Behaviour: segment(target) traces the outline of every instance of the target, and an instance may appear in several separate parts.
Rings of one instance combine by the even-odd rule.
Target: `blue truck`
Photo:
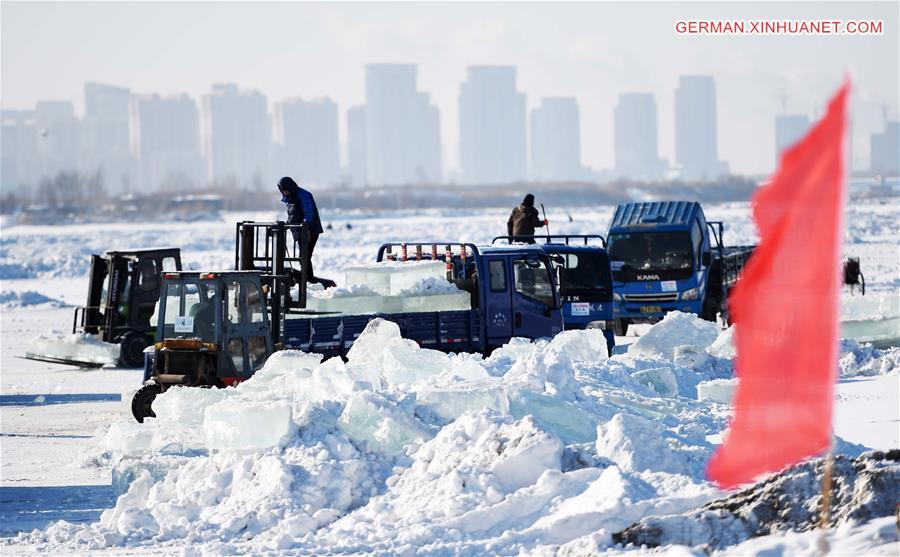
[[[617,335],[625,335],[631,323],[655,323],[671,311],[694,313],[707,320],[716,321],[720,314],[724,321],[729,322],[727,302],[729,289],[733,286],[754,250],[754,246],[724,246],[722,222],[707,220],[699,202],[676,201],[619,204],[612,218],[607,235],[608,251],[611,260],[614,284],[614,328]]]
[[[613,305],[613,286],[610,260],[606,248],[606,240],[600,235],[568,235],[539,235],[532,237],[548,255],[554,264],[562,305],[562,312],[565,330],[595,328],[603,330],[610,355],[615,345]],[[505,242],[511,243],[532,238],[520,238],[508,236],[496,236],[491,243]]]
[[[379,317],[397,324],[403,337],[417,342],[422,347],[448,352],[479,352],[488,354],[514,337],[536,338],[553,337],[564,329],[556,271],[542,247],[521,245],[476,247],[473,243],[423,242],[383,244],[378,250],[377,261],[406,259],[395,254],[413,252],[417,255],[409,260],[439,260],[445,264],[447,279],[471,295],[471,309],[461,310],[362,314],[314,312],[306,310],[306,272],[309,260],[303,241],[289,250],[285,234],[300,224],[242,222],[237,224],[236,270],[203,272],[172,272],[162,273],[156,343],[145,355],[144,384],[132,399],[132,413],[139,422],[154,415],[151,404],[156,395],[174,386],[229,386],[250,378],[275,350],[286,348],[332,356],[345,356],[370,321]],[[291,292],[292,282],[299,290],[295,299]],[[300,269],[291,269],[294,263],[301,263]]]

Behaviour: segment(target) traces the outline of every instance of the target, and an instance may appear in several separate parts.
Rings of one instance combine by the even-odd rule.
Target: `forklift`
[[[118,364],[122,367],[135,368],[143,367],[144,359],[143,351],[154,342],[157,327],[152,323],[160,295],[161,273],[181,271],[180,249],[176,248],[155,248],[106,252],[103,256],[91,255],[87,305],[75,308],[72,333],[83,333],[97,335],[100,341],[120,345]],[[51,355],[28,353],[26,357],[34,360],[88,367],[99,367],[103,364],[55,357]]]
[[[236,223],[235,242],[235,270],[200,272],[165,271],[160,275],[162,290],[158,297],[159,318],[156,325],[154,351],[140,358],[144,366],[144,382],[132,399],[132,415],[141,424],[146,417],[156,417],[151,405],[157,395],[174,386],[223,387],[234,385],[252,376],[274,351],[284,347],[281,338],[285,312],[302,310],[306,307],[309,233],[303,224],[287,224],[283,222],[243,222]],[[300,231],[301,241],[288,243],[288,239],[295,228]],[[292,300],[291,285],[297,285],[297,300]]]

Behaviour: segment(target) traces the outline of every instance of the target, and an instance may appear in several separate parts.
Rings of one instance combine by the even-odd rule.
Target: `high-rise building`
[[[440,181],[440,169],[434,167],[436,161],[440,161],[440,143],[433,140],[440,137],[438,109],[431,104],[427,96],[417,90],[417,66],[408,64],[371,64],[366,66],[365,150],[367,183],[378,186]]]
[[[675,91],[675,127],[676,135],[675,150],[676,160],[680,167],[680,177],[688,180],[711,179],[727,172],[727,164],[719,161],[717,147],[717,108],[715,83],[712,76],[695,75],[693,76],[680,76],[678,87]]]
[[[782,154],[783,150],[797,142],[806,133],[810,126],[810,121],[808,117],[804,115],[777,115],[775,119],[775,162],[777,166]]]
[[[138,158],[141,191],[147,192],[196,186],[204,183],[205,175],[200,146],[199,114],[194,100],[186,95],[164,98],[157,95],[134,97],[131,103],[131,129],[132,150]]]
[[[440,114],[438,108],[431,102],[429,93],[420,92],[417,96],[417,113],[416,118],[418,125],[417,137],[418,161],[416,168],[416,182],[426,184],[441,183],[443,176],[440,131]]]
[[[34,114],[38,135],[37,145],[42,165],[42,173],[51,175],[64,171],[73,171],[79,167],[81,152],[81,124],[75,116],[73,104],[69,101],[45,101],[37,101]]]
[[[366,106],[354,106],[347,111],[347,149],[348,171],[350,183],[353,187],[364,187],[367,183],[366,156]]]
[[[627,93],[620,95],[614,114],[615,176],[640,180],[655,180],[661,178],[665,169],[664,162],[658,157],[657,112],[655,100],[651,93]]]
[[[338,106],[328,98],[308,101],[298,98],[276,103],[273,110],[273,124],[275,139],[279,152],[276,174],[291,176],[300,183],[321,186],[330,186],[336,184],[340,177],[340,147],[338,133]]]
[[[871,171],[884,175],[897,176],[900,171],[900,122],[896,121],[890,121],[885,123],[885,131],[877,134],[872,134],[870,139],[871,155]]]
[[[42,174],[42,168],[38,146],[39,136],[34,111],[24,110],[1,110],[0,115],[0,168],[0,186],[5,191],[11,191],[30,186],[36,185]]]
[[[518,181],[526,179],[527,164],[526,157],[526,95],[517,91],[515,66],[470,66],[467,70],[467,80],[461,84],[459,99],[459,141],[461,180],[470,184],[492,184]]]
[[[202,123],[201,134],[208,179],[214,182],[231,182],[240,187],[261,187],[272,180],[269,169],[271,146],[270,120],[267,110],[267,98],[257,91],[240,91],[235,84],[216,84],[202,100]]]
[[[531,178],[537,181],[571,181],[580,179],[584,174],[580,158],[580,136],[579,111],[576,99],[569,97],[542,98],[540,106],[531,112]]]
[[[130,150],[129,141],[129,106],[131,94],[128,89],[120,87],[89,82],[85,84],[85,115],[82,128],[83,148],[82,169],[88,172],[100,171],[103,175],[104,183],[108,191],[131,191],[137,182],[137,162]]]

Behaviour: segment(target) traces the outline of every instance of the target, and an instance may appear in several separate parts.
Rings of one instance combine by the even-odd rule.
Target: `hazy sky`
[[[898,50],[898,2],[752,3],[450,3],[21,3],[4,1],[0,7],[2,54],[0,102],[4,108],[31,108],[37,99],[72,99],[81,114],[85,80],[128,86],[133,92],[169,94],[184,92],[198,98],[214,83],[228,81],[267,93],[270,103],[290,97],[330,96],[340,105],[343,140],[345,109],[364,100],[363,65],[377,62],[418,63],[420,89],[431,93],[441,112],[445,167],[457,167],[458,92],[467,64],[517,64],[520,90],[527,92],[530,109],[544,96],[576,96],[581,112],[583,162],[598,169],[612,166],[612,114],[618,93],[635,91],[654,92],[658,103],[660,155],[674,160],[673,95],[679,74],[712,73],[718,86],[719,154],[738,172],[765,173],[773,168],[774,115],[781,110],[781,95],[788,95],[787,111],[816,114],[847,72],[854,78],[854,159],[868,162],[868,134],[882,129],[882,104],[896,120],[898,109]],[[700,18],[883,19],[883,36],[679,36],[674,33],[675,20]]]

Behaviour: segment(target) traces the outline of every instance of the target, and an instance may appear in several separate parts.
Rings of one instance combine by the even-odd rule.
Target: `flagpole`
[[[824,460],[822,484],[821,485],[821,502],[819,516],[819,536],[817,546],[819,556],[823,557],[827,556],[830,550],[830,546],[827,535],[830,519],[831,495],[832,489],[834,454],[834,434],[832,429],[831,442]]]

